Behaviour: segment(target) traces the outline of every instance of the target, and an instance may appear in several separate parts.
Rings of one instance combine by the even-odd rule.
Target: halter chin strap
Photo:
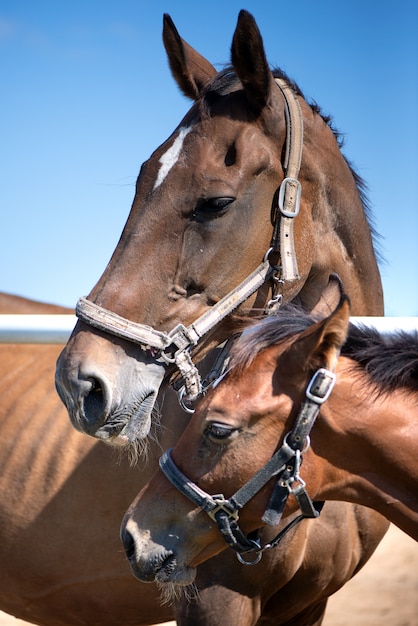
[[[285,437],[281,446],[267,463],[246,483],[228,499],[221,494],[210,495],[191,481],[181,472],[172,459],[171,450],[166,451],[159,460],[160,468],[171,483],[184,495],[208,514],[217,525],[227,544],[237,552],[238,559],[245,564],[253,564],[259,561],[264,551],[276,547],[284,535],[300,521],[305,518],[314,518],[319,516],[323,503],[313,503],[305,488],[305,483],[299,474],[303,453],[310,447],[309,434],[315,422],[321,406],[328,398],[335,383],[335,373],[321,367],[313,376],[305,393],[305,398],[292,429]],[[265,524],[276,526],[280,521],[288,498],[291,493],[296,499],[302,514],[293,519],[272,541],[262,547],[257,534],[251,533],[247,535],[239,528],[239,512],[273,477],[277,478],[270,500],[262,518]],[[255,560],[246,560],[242,555],[255,553]]]
[[[128,320],[82,297],[76,304],[76,315],[83,322],[100,330],[135,343],[147,350],[156,358],[160,358],[167,364],[175,364],[180,372],[185,385],[181,393],[187,401],[194,401],[202,392],[202,383],[197,367],[193,364],[190,351],[204,335],[247,299],[267,281],[272,278],[275,282],[276,289],[287,280],[294,280],[299,278],[294,247],[293,226],[293,219],[298,215],[301,189],[298,179],[303,147],[303,120],[299,102],[292,90],[284,80],[276,78],[276,82],[283,95],[285,102],[286,128],[286,148],[284,166],[286,177],[282,182],[279,190],[278,207],[275,217],[272,243],[262,263],[238,286],[186,328],[181,323],[168,333],[159,331],[149,326]],[[275,293],[266,308],[270,311],[281,304],[281,293]],[[279,252],[282,266],[272,266],[268,259],[271,252]],[[280,220],[276,215],[280,211]]]

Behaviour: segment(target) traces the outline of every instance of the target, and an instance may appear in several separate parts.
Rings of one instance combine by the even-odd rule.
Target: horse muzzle
[[[142,582],[156,582],[164,584],[174,584],[184,586],[191,584],[194,580],[196,575],[196,569],[181,563],[179,558],[175,549],[171,549],[155,543],[150,539],[146,540],[140,536],[136,530],[128,528],[129,523],[124,519],[121,529],[121,539],[133,575]]]
[[[122,445],[127,445],[147,436],[151,425],[151,415],[166,369],[164,365],[146,357],[142,351],[134,355],[129,354],[120,346],[101,340],[98,346],[98,337],[94,338],[95,343],[94,350],[85,357],[85,335],[81,334],[73,337],[58,359],[56,370],[56,389],[67,410],[73,426],[79,431],[107,442]]]

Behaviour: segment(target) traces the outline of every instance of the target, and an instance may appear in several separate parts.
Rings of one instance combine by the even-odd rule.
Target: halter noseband
[[[241,283],[188,327],[180,324],[168,333],[159,331],[149,326],[131,321],[94,303],[83,297],[77,302],[75,313],[80,320],[93,327],[137,344],[165,363],[176,365],[184,382],[182,393],[187,399],[193,401],[202,393],[202,383],[197,367],[193,364],[190,351],[199,342],[201,338],[254,293],[268,280],[272,279],[276,282],[273,296],[267,305],[268,311],[281,304],[280,286],[287,280],[295,280],[299,278],[293,235],[293,220],[299,212],[301,185],[298,179],[303,149],[303,120],[300,105],[297,98],[290,87],[283,79],[275,78],[276,83],[281,91],[285,101],[286,133],[286,151],[283,165],[286,175],[279,188],[278,209],[274,218],[274,229],[271,246],[265,255],[263,262]],[[269,258],[271,252],[280,252],[281,266],[272,266]],[[182,406],[187,410],[183,401]]]
[[[184,475],[173,461],[170,450],[166,451],[159,460],[160,468],[171,483],[184,495],[208,514],[215,523],[228,545],[237,552],[237,558],[244,564],[250,565],[260,562],[263,552],[276,546],[287,532],[303,519],[318,517],[323,506],[322,502],[313,503],[305,488],[305,483],[301,478],[299,472],[302,461],[302,455],[310,446],[309,434],[315,422],[321,406],[328,398],[335,383],[335,374],[331,371],[321,367],[313,376],[305,392],[305,400],[300,409],[292,430],[287,433],[281,446],[267,463],[246,483],[227,500],[222,494],[211,495],[204,491]],[[239,527],[239,512],[273,477],[277,478],[271,497],[262,518],[265,524],[276,526],[280,521],[288,498],[291,493],[296,498],[301,514],[293,519],[272,541],[262,547],[257,532],[246,535]],[[246,560],[242,555],[255,553],[254,560]]]

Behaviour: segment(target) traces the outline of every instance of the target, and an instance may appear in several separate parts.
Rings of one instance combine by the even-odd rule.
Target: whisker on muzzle
[[[161,583],[157,582],[157,586],[160,594],[160,600],[162,605],[171,605],[183,598],[188,603],[199,598],[199,591],[194,583],[185,586],[174,583]]]

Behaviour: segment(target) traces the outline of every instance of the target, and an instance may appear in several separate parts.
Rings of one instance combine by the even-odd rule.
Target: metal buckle
[[[279,191],[278,203],[281,214],[286,217],[293,218],[299,215],[301,194],[301,183],[295,178],[287,177],[281,183]],[[287,193],[292,194],[287,197]],[[288,208],[284,208],[286,204]]]
[[[329,397],[331,393],[335,383],[336,377],[335,373],[325,368],[320,368],[313,376],[307,388],[306,393],[306,397],[310,400],[317,404],[322,405]],[[313,387],[318,384],[318,390],[322,394],[318,396],[318,392],[314,392]],[[322,390],[322,384],[326,384],[325,390]],[[318,382],[318,378],[322,378],[322,380]]]
[[[215,506],[209,510],[205,509],[210,518],[217,524],[216,516],[219,511],[223,511],[231,518],[238,523],[239,515],[239,510],[232,508],[231,502],[227,499],[221,494],[216,494],[211,497],[211,504],[214,504]]]
[[[186,349],[191,346],[196,345],[199,338],[192,335],[190,328],[186,328],[183,324],[178,324],[173,330],[168,333],[168,338],[170,342],[167,347],[170,347],[170,345],[174,345],[181,351]]]

